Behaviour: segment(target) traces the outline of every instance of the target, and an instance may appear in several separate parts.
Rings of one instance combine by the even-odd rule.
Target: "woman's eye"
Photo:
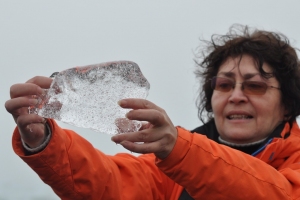
[[[218,88],[223,89],[230,89],[232,86],[232,84],[228,82],[221,82],[223,83],[218,83],[217,86]]]
[[[250,82],[249,84],[249,82],[244,86],[248,88],[248,89],[255,90],[259,90],[263,88],[264,88],[264,87],[263,83],[255,82]]]

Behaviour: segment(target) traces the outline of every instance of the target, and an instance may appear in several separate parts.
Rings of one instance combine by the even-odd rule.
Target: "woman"
[[[133,109],[125,116],[133,120],[149,121],[149,123],[136,132],[112,136],[112,140],[131,151],[144,154],[138,157],[126,154],[120,154],[109,156],[96,149],[87,141],[72,131],[62,129],[51,118],[46,121],[41,117],[28,114],[27,107],[36,104],[36,100],[27,97],[33,95],[42,95],[42,88],[48,88],[52,80],[45,77],[36,77],[23,84],[16,84],[11,87],[11,99],[6,102],[5,106],[8,112],[12,114],[17,124],[17,128],[13,135],[13,149],[40,177],[43,181],[51,186],[57,195],[64,199],[252,199],[296,199],[300,197],[300,131],[295,119],[300,113],[300,73],[299,62],[295,49],[289,45],[287,38],[280,34],[256,30],[251,31],[246,27],[238,27],[243,30],[241,34],[236,33],[234,28],[226,35],[213,37],[207,48],[206,53],[196,72],[197,76],[203,78],[202,87],[198,102],[199,116],[205,124],[190,132],[181,127],[175,127],[163,109],[146,100],[136,99],[126,99],[119,101],[120,107]],[[204,111],[208,114],[205,122]]]

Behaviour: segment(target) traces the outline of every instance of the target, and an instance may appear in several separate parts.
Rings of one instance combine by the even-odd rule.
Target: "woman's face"
[[[212,108],[217,129],[222,139],[231,142],[239,144],[254,142],[266,138],[283,120],[285,111],[284,106],[281,101],[281,93],[279,89],[269,87],[264,94],[259,95],[245,94],[241,84],[236,84],[234,88],[227,92],[215,90],[213,91],[212,100]],[[240,61],[240,57],[234,58],[228,58],[220,67],[217,76],[229,78],[237,83],[241,83],[247,80],[250,81],[261,81],[265,83],[269,86],[280,87],[279,83],[276,78],[273,77],[268,79],[261,77],[253,59],[253,58],[247,55],[243,55]],[[267,72],[271,72],[271,67],[265,63],[262,68]]]

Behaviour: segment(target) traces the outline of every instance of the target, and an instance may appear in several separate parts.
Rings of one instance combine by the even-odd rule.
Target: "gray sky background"
[[[120,1],[116,0],[106,1],[53,0],[49,1],[29,0],[0,0],[0,38],[1,94],[1,106],[0,163],[0,200],[9,199],[36,200],[41,199],[46,200],[59,199],[48,186],[44,184],[32,170],[19,158],[14,154],[11,145],[11,137],[15,124],[12,118],[6,111],[4,107],[5,101],[9,99],[9,88],[12,84],[24,82],[36,75],[50,76],[54,71],[60,71],[72,67],[117,60],[130,60],[136,62],[151,85],[150,93],[147,98],[166,110],[174,124],[190,129],[200,125],[195,104],[198,86],[193,73],[194,69],[194,53],[199,45],[199,38],[209,39],[211,35],[215,33],[224,34],[232,24],[238,23],[263,29],[282,32],[288,36],[294,46],[299,47],[300,37],[300,28],[299,24],[300,14],[299,9],[300,3],[296,0],[291,1],[257,0],[246,1],[234,0],[219,1],[215,0],[206,1],[202,0],[194,1],[140,1],[134,0]],[[96,147],[108,154],[114,154],[118,152],[126,152],[123,148],[112,143],[109,135],[94,132],[89,130],[77,128],[60,123],[64,127],[73,129],[86,138]]]

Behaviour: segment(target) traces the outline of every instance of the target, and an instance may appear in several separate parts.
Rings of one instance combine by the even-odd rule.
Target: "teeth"
[[[247,119],[252,118],[250,116],[246,115],[231,115],[227,118],[232,119]]]

